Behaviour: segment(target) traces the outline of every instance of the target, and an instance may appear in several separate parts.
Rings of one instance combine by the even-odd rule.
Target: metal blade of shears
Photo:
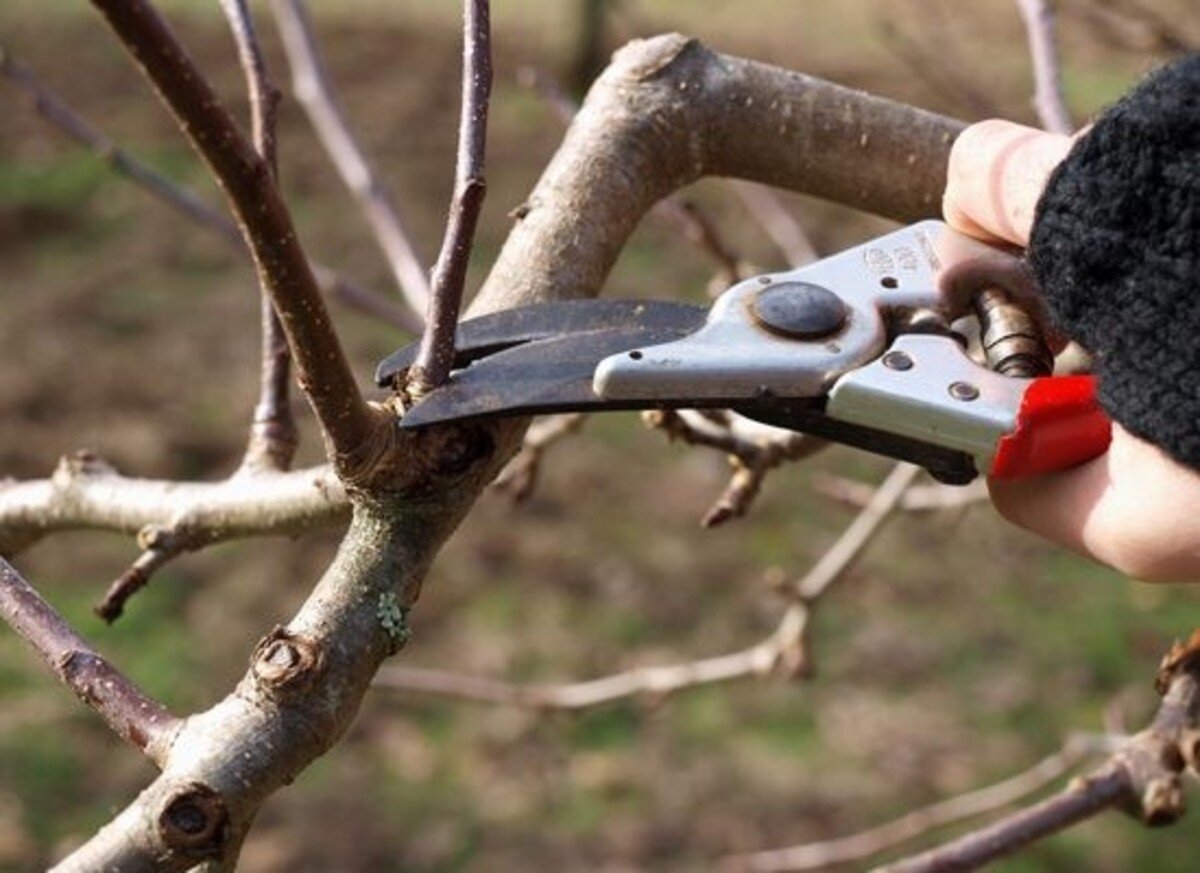
[[[500,415],[537,414],[562,411],[636,409],[654,405],[643,401],[618,401],[600,397],[592,390],[596,365],[608,356],[628,350],[673,341],[693,332],[705,322],[706,308],[674,303],[622,301],[575,301],[511,310],[464,323],[460,328],[462,359],[470,362],[454,373],[450,381],[424,398],[404,415],[400,426],[411,429],[444,421]],[[403,349],[381,364],[377,377],[386,384],[413,362],[415,349]]]
[[[707,310],[703,307],[667,301],[609,300],[567,300],[530,305],[502,311],[463,322],[457,329],[455,368],[463,368],[472,362],[524,344],[564,337],[579,337],[592,332],[622,330],[634,333],[645,330],[662,330],[670,333],[670,340],[698,329],[704,322]],[[387,387],[416,362],[418,343],[413,343],[390,355],[378,365],[374,379],[380,387]],[[632,340],[629,349],[642,340]]]

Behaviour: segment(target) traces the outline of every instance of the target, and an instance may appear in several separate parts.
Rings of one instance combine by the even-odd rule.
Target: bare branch
[[[300,0],[272,0],[271,6],[282,40],[292,75],[292,88],[343,181],[358,203],[387,261],[399,289],[419,324],[428,304],[429,284],[426,269],[401,218],[396,204],[353,136],[343,108],[333,88],[313,34],[306,5]]]
[[[681,35],[670,35],[631,43],[614,55],[614,62],[591,89],[562,146],[540,180],[482,290],[475,312],[533,302],[553,288],[559,295],[586,296],[596,292],[634,227],[658,199],[706,175],[744,178],[838,201],[901,220],[939,215],[947,154],[961,123],[795,73],[715,53]]]
[[[526,685],[436,670],[398,666],[385,667],[376,677],[375,686],[394,691],[414,692],[467,701],[548,709],[580,710],[636,696],[657,700],[685,689],[777,672],[792,677],[807,675],[809,669],[808,630],[815,603],[862,552],[895,506],[916,467],[900,463],[882,484],[872,505],[866,508],[807,575],[786,590],[791,603],[774,631],[759,643],[734,653],[670,665],[637,668],[598,679],[560,685]]]
[[[288,469],[298,444],[298,433],[289,402],[290,374],[290,357],[282,327],[271,303],[266,286],[261,289],[261,374],[259,399],[253,414],[250,435],[241,468],[249,472]],[[277,146],[277,109],[279,93],[270,80],[249,10],[244,0],[220,0],[233,36],[247,85],[251,112],[252,139],[256,150],[277,183],[278,179]],[[128,580],[148,577],[135,565]],[[142,563],[148,565],[150,560],[144,554]]]
[[[181,527],[173,529],[150,525],[138,533],[138,544],[144,551],[123,574],[115,580],[94,610],[97,616],[110,624],[120,617],[128,599],[148,584],[153,574],[177,557],[188,551],[197,549],[212,542],[209,532]]]
[[[588,104],[530,200],[531,208],[514,231],[473,308],[482,313],[525,302],[594,294],[631,229],[655,198],[706,173],[746,176],[844,200],[904,219],[935,213],[943,186],[946,154],[958,123],[782,70],[712,53],[695,42],[668,36],[628,47],[592,90]],[[474,427],[436,429],[409,443],[425,453],[362,486],[349,529],[334,563],[290,624],[265,638],[236,692],[183,723],[162,773],[130,806],[63,863],[64,869],[186,869],[206,860],[230,868],[261,803],[344,735],[369,683],[384,658],[404,645],[406,612],[414,603],[431,560],[501,464],[518,446],[524,423],[502,420]],[[289,328],[289,338],[297,347],[307,341]],[[130,43],[143,44],[140,20]],[[129,0],[110,16],[125,19]]]
[[[257,265],[262,285],[267,288],[287,334],[300,383],[321,423],[333,461],[353,475],[387,420],[363,400],[322,300],[288,212],[266,164],[246,140],[188,54],[156,12],[142,0],[92,0],[161,95],[229,197]]]
[[[896,508],[910,484],[921,471],[920,467],[906,463],[897,463],[868,503],[836,542],[806,576],[793,587],[794,594],[803,601],[811,601],[822,596],[829,587],[840,578],[850,564],[878,532],[883,523]]]
[[[1055,22],[1054,13],[1048,0],[1015,0],[1025,28],[1033,69],[1035,86],[1033,98],[1033,104],[1043,128],[1053,133],[1070,134],[1074,129],[1063,91],[1062,72],[1058,49],[1055,38]]]
[[[87,644],[20,575],[8,562],[0,557],[0,615],[46,662],[58,676],[81,700],[98,713],[119,736],[161,766],[171,738],[178,726],[178,720],[159,703],[146,695],[131,681]]]
[[[676,195],[665,197],[652,207],[651,213],[679,230],[687,240],[713,258],[717,263],[726,282],[731,283],[741,277],[742,261],[720,237],[713,222],[695,204]],[[751,216],[759,222],[780,247],[793,267],[815,259],[815,253],[803,230],[784,208],[770,190],[762,186],[732,180],[728,183],[741,198]],[[536,91],[551,107],[562,122],[569,125],[579,108],[553,77],[538,68],[526,66],[519,69],[518,78],[520,83]]]
[[[939,484],[914,485],[907,489],[900,503],[901,510],[916,512],[960,508],[988,501],[987,482],[981,478],[966,486],[951,486]],[[875,490],[872,486],[860,482],[817,472],[814,478],[814,489],[839,502],[855,507],[865,506],[870,500]]]
[[[656,701],[681,690],[743,678],[749,675],[769,673],[775,661],[772,648],[764,643],[736,653],[672,665],[638,668],[598,679],[561,685],[526,685],[463,675],[450,672],[395,665],[386,667],[375,677],[375,687],[394,691],[413,692],[471,702],[573,711],[591,708],[634,697],[644,697]]]
[[[527,432],[522,444],[521,452],[511,461],[493,484],[495,488],[508,493],[514,503],[521,503],[529,497],[535,487],[546,452],[555,444],[580,430],[587,417],[584,413],[567,413],[536,419]]]
[[[236,226],[225,214],[211,206],[193,192],[176,184],[123,149],[88,121],[79,115],[39,80],[30,69],[15,58],[10,51],[0,45],[0,70],[16,88],[20,90],[35,111],[56,128],[103,160],[116,172],[124,176],[197,223],[224,238],[230,245],[244,251],[244,243]]]
[[[807,435],[762,425],[727,412],[654,410],[643,413],[642,417],[647,426],[664,431],[670,439],[678,439],[686,443],[714,448],[727,454],[734,471],[726,488],[702,518],[701,525],[706,528],[714,527],[745,514],[758,493],[767,474],[782,463],[804,459],[826,447],[828,442]],[[738,433],[739,426],[754,425],[750,434]]]
[[[461,307],[470,252],[486,189],[484,174],[488,109],[492,82],[492,73],[489,0],[464,0],[462,101],[455,178],[455,191],[439,257],[434,267],[426,324],[416,362],[410,372],[411,384],[417,395],[445,383],[453,364],[455,332]]]
[[[783,205],[779,198],[771,189],[759,184],[734,180],[728,183],[750,216],[758,223],[773,241],[791,267],[800,267],[817,259],[818,254],[811,240],[800,224]]]
[[[214,233],[242,255],[250,254],[235,223],[196,194],[158,172],[115,143],[53,93],[27,68],[0,45],[0,71],[28,98],[31,105],[44,119],[84,148],[94,153],[114,170],[203,228]],[[328,267],[312,261],[311,265],[321,293],[414,335],[420,331],[421,323],[404,309],[367,288],[339,275]]]
[[[81,528],[100,529],[136,534],[150,527],[179,536],[186,532],[189,542],[213,543],[250,536],[296,533],[316,527],[345,522],[351,509],[345,490],[328,466],[277,474],[235,478],[215,483],[196,483],[126,478],[89,451],[63,458],[50,479],[0,484],[0,555],[11,556],[51,532]]]
[[[716,263],[718,270],[715,284],[719,291],[746,277],[745,262],[737,256],[722,237],[713,221],[691,200],[675,196],[664,198],[654,208],[653,213],[672,225],[689,242],[712,259]]]
[[[933,38],[917,39],[907,34],[890,19],[883,19],[879,28],[884,45],[907,67],[908,71],[921,80],[930,91],[953,105],[963,108],[975,117],[1001,116],[999,108],[989,95],[972,84],[946,55],[951,44],[942,33]],[[929,16],[912,16],[927,23]],[[931,50],[930,45],[937,45],[937,50]]]
[[[816,870],[867,859],[936,830],[990,813],[1015,803],[1045,788],[1075,769],[1089,756],[1112,750],[1117,741],[1114,737],[1077,735],[1069,738],[1060,750],[1044,758],[1025,771],[996,784],[914,810],[892,821],[850,836],[729,858],[722,865],[723,869],[769,873]]]
[[[1200,735],[1200,631],[1194,631],[1186,644],[1176,644],[1163,660],[1156,683],[1163,699],[1149,727],[1126,740],[1092,775],[1072,783],[1064,792],[934,849],[880,869],[889,873],[931,873],[948,870],[965,871],[974,869],[1113,807],[1124,808],[1150,826],[1170,824],[1183,814],[1185,805],[1180,772],[1189,767],[1195,774],[1197,763],[1197,739]]]

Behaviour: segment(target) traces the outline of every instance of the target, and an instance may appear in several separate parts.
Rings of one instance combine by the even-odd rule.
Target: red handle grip
[[[1103,454],[1111,441],[1111,423],[1096,401],[1094,376],[1066,376],[1034,379],[1023,396],[1014,430],[999,441],[990,476],[1012,480],[1054,472],[1081,464]]]

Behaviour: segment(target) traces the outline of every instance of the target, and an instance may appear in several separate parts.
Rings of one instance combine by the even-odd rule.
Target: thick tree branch
[[[208,711],[187,718],[173,739],[159,777],[127,808],[57,868],[62,871],[123,870],[182,871],[205,861],[231,866],[262,802],[333,745],[347,729],[370,681],[383,659],[401,649],[410,637],[405,618],[416,599],[430,560],[497,469],[495,460],[440,479],[446,497],[432,501],[415,492],[382,503],[360,500],[337,557],[291,623],[266,635],[252,656],[250,669],[234,692]]]
[[[486,192],[484,173],[488,112],[492,82],[492,69],[489,0],[464,0],[462,98],[455,176],[455,188],[441,250],[433,270],[426,324],[416,362],[411,371],[412,388],[418,395],[446,382],[453,364],[455,334],[461,308],[468,264],[476,226]]]
[[[265,163],[242,134],[194,63],[157,13],[143,0],[93,0],[160,94],[229,197],[258,269],[261,283],[267,288],[287,334],[300,384],[321,423],[331,456],[340,469],[355,471],[363,462],[362,453],[378,451],[371,446],[387,419],[364,402],[323,303],[287,209]]]
[[[86,704],[97,712],[119,736],[161,766],[180,722],[159,703],[146,695],[72,629],[12,566],[0,557],[0,616],[38,653],[65,684]]]
[[[491,309],[493,300],[510,305],[537,300],[549,288],[571,297],[594,295],[640,217],[661,197],[706,175],[735,176],[838,201],[903,221],[938,215],[949,146],[962,127],[962,123],[793,72],[714,53],[693,39],[671,35],[632,43],[614,56],[614,64],[597,80],[560,149],[532,193],[481,294],[479,309]]]
[[[217,483],[186,483],[125,477],[92,453],[82,452],[61,460],[51,479],[0,483],[0,555],[10,556],[52,532],[75,529],[99,529],[137,534],[148,527],[159,531],[186,532],[196,539],[211,543],[250,536],[288,534],[347,520],[350,505],[343,487],[328,466],[254,477],[237,477]]]
[[[327,73],[311,28],[307,9],[302,0],[272,0],[271,7],[280,32],[292,75],[293,93],[303,108],[331,160],[365,216],[402,294],[418,323],[428,304],[429,282],[425,268],[404,225],[394,201],[356,141]]]

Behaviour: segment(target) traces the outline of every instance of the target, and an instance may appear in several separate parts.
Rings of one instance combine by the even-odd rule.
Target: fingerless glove
[[[1154,73],[1101,117],[1053,173],[1038,205],[1027,255],[1045,293],[1056,326],[1094,355],[1100,402],[1114,421],[1192,468],[1200,470],[1200,54],[1192,54]]]

